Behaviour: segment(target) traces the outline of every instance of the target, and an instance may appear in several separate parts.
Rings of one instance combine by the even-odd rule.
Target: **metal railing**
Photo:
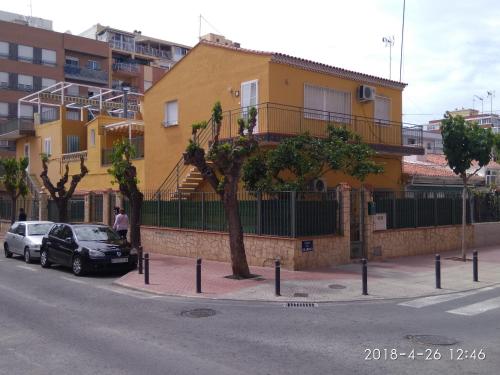
[[[122,71],[132,73],[139,73],[140,69],[138,64],[129,63],[121,62],[113,62],[112,67],[113,71]]]
[[[328,125],[341,126],[361,136],[364,142],[370,144],[379,144],[393,146],[403,146],[403,134],[412,136],[417,141],[411,147],[421,148],[423,131],[421,126],[410,125],[398,122],[383,121],[371,118],[317,110],[272,103],[263,103],[256,106],[257,114],[257,126],[254,132],[259,140],[266,141],[279,141],[284,137],[302,134],[307,132],[316,137],[327,137]],[[227,140],[235,138],[238,134],[238,119],[248,117],[249,108],[243,108],[224,112],[220,132],[220,140]],[[159,187],[157,191],[177,189],[180,183],[180,179],[185,178],[189,169],[194,167],[185,165],[182,156],[170,173]],[[198,141],[201,147],[206,148],[213,139],[215,133],[211,118],[207,127],[198,133]]]
[[[62,154],[61,157],[61,161],[64,163],[73,162],[78,161],[78,163],[83,155],[84,160],[87,160],[87,150],[83,150],[85,151],[81,151],[75,152]]]
[[[144,137],[135,137],[130,140],[131,143],[135,149],[136,153],[136,154],[133,159],[135,160],[144,158],[145,153],[144,148]],[[113,153],[113,149],[111,148],[109,149],[104,149],[102,150],[102,154],[101,165],[110,165],[112,161],[111,157]]]
[[[34,120],[31,118],[19,118],[10,118],[4,122],[0,122],[0,135],[2,135],[14,132],[34,132]]]
[[[48,108],[50,109],[43,110],[40,115],[40,123],[45,123],[54,121],[59,120],[60,115],[60,111],[59,108]]]
[[[108,72],[99,70],[88,69],[87,68],[68,64],[64,66],[65,76],[80,79],[84,79],[88,81],[93,81],[101,83],[108,83]]]
[[[17,216],[20,208],[24,208],[27,215],[27,220],[38,220],[39,216],[39,200],[28,196],[26,197],[19,197],[16,202],[16,210],[15,214],[17,220]],[[0,219],[5,220],[11,220],[12,214],[12,201],[9,197],[1,196],[0,199]]]
[[[340,230],[340,216],[339,200],[336,192],[277,192],[269,194],[254,192],[238,191],[239,211],[244,233],[290,237],[298,237],[339,234]],[[178,193],[174,191],[162,191],[161,195],[153,191],[145,191],[142,209],[142,225],[191,229],[207,231],[227,231],[227,222],[224,209],[219,197],[216,193],[208,192],[197,192],[186,194]],[[125,210],[129,209],[129,203],[125,201]]]
[[[168,59],[172,59],[172,54],[170,51],[166,51],[159,49],[141,45],[128,42],[124,42],[111,40],[109,43],[111,48],[134,53],[138,53],[149,56]]]
[[[68,202],[68,222],[85,222],[85,202],[83,196],[73,196]],[[60,221],[59,220],[59,212],[55,201],[51,199],[48,202],[48,220],[56,222]]]

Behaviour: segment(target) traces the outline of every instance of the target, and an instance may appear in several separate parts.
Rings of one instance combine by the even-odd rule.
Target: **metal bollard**
[[[275,261],[275,295],[277,296],[281,296],[280,291],[280,261],[281,260],[277,259]]]
[[[139,274],[143,274],[143,247],[141,246],[139,246],[138,251],[138,272]]]
[[[144,281],[146,285],[149,285],[149,255],[150,254],[146,253],[144,255]]]
[[[440,256],[441,255],[437,254],[435,256],[435,271],[436,283],[436,287],[437,289],[441,289],[441,269]]]
[[[201,286],[201,266],[202,260],[201,258],[197,258],[196,265],[196,293],[202,293]]]
[[[474,282],[478,282],[478,251],[474,250],[476,251],[473,251],[473,280]]]
[[[367,261],[366,259],[362,259],[362,295],[368,295],[367,278]]]

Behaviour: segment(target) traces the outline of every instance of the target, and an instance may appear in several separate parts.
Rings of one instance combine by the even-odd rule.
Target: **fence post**
[[[149,283],[149,253],[145,253],[147,254],[144,254],[144,281],[147,286]]]
[[[202,293],[201,288],[201,268],[202,260],[201,258],[197,258],[196,265],[196,293]]]
[[[262,194],[259,190],[259,192],[257,192],[257,205],[256,216],[257,214],[256,221],[256,227],[257,225],[256,231],[258,235],[261,235],[262,233]]]
[[[275,260],[275,296],[281,296],[280,289],[280,267],[281,267],[279,258]]]
[[[396,192],[393,192],[392,195],[393,199],[392,200],[393,218],[393,228],[391,229],[396,229],[397,227],[396,225],[397,221],[396,216],[397,212],[396,205]]]
[[[181,193],[178,189],[177,191],[178,201],[178,227],[181,228],[182,226],[182,216],[181,218],[182,212],[181,204],[182,200],[181,197]]]
[[[455,204],[456,196],[454,193],[452,196],[452,207],[451,211],[452,213],[452,217],[451,224],[454,225],[455,223]]]
[[[434,225],[437,226],[438,226],[438,217],[437,200],[437,192],[434,192]]]
[[[296,193],[297,192],[294,191],[290,192],[290,217],[291,233],[291,237],[295,237],[296,235]]]
[[[478,252],[479,251],[475,250],[473,252],[473,280],[474,282],[478,282]]]
[[[143,274],[143,247],[141,246],[139,246],[138,251],[138,272],[139,274]]]
[[[418,227],[418,203],[417,192],[414,192],[414,207],[415,213],[414,211],[415,217],[415,228]]]
[[[363,258],[362,261],[362,295],[368,295],[367,278],[367,260]]]
[[[201,192],[201,218],[202,222],[201,227],[202,230],[205,230],[206,226],[205,219],[205,193],[203,192]]]
[[[435,267],[436,289],[441,289],[441,271],[440,256],[441,255],[437,254],[435,256]]]

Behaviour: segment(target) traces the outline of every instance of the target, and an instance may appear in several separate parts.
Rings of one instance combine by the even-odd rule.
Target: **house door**
[[[26,171],[29,175],[30,167],[30,145],[29,143],[25,143],[24,146],[24,158],[25,156],[28,160],[28,165],[26,169]]]
[[[242,116],[244,119],[248,119],[248,111],[250,107],[257,107],[258,101],[258,80],[254,80],[250,81],[244,82],[241,85],[241,100]],[[258,121],[254,129],[254,133],[258,133]]]
[[[350,229],[351,259],[357,259],[364,258],[366,255],[364,249],[364,210],[365,206],[364,197],[364,192],[361,188],[360,190],[352,189],[350,193]]]

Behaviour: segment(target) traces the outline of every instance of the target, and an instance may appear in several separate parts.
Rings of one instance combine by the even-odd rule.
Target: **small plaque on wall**
[[[313,240],[305,240],[303,241],[302,242],[302,252],[309,252],[314,250],[313,244]]]

